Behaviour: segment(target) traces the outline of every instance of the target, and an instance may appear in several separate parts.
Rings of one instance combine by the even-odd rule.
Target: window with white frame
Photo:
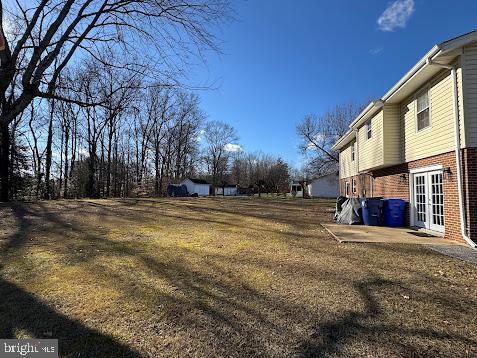
[[[368,140],[372,138],[372,124],[371,119],[366,123],[365,127],[366,125],[366,137]]]
[[[351,146],[351,160],[354,161],[355,161],[355,150],[356,142],[353,142]]]
[[[350,190],[350,183],[348,182],[346,182],[345,190],[345,194],[347,197],[351,194],[349,192]]]
[[[429,95],[429,91],[427,90],[417,95],[416,101],[417,125],[417,130],[420,131],[430,126],[430,116]]]
[[[356,179],[352,179],[352,193],[355,194],[357,193],[357,184]]]

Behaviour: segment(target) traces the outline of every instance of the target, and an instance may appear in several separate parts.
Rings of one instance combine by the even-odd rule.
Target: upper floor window
[[[366,138],[368,139],[372,138],[372,124],[370,119],[366,124],[365,127],[366,125]]]
[[[354,141],[351,146],[351,160],[354,161],[355,161],[355,148],[356,144]]]
[[[419,131],[424,129],[430,126],[430,118],[429,97],[429,93],[426,89],[426,91],[418,95],[416,100],[417,104],[417,130]]]

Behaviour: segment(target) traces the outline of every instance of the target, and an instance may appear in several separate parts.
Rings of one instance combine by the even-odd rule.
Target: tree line
[[[235,129],[227,123],[216,121],[208,121],[200,106],[200,100],[196,94],[173,87],[158,85],[144,86],[139,76],[122,70],[92,62],[88,62],[63,74],[61,78],[62,88],[73,89],[79,100],[86,103],[101,102],[101,106],[83,106],[74,102],[55,99],[35,99],[12,123],[10,127],[9,194],[11,199],[38,198],[124,197],[142,195],[165,196],[168,183],[176,183],[184,178],[200,176],[210,181],[213,188],[232,183],[256,191],[281,192],[289,185],[289,166],[279,158],[259,153],[245,153],[238,143],[239,138]],[[68,96],[72,94],[58,90],[61,95]]]
[[[149,1],[91,0],[41,0],[33,1],[0,2],[0,200],[22,197],[124,196],[142,190],[153,174],[154,193],[160,193],[166,180],[192,174],[197,156],[196,132],[205,115],[200,110],[198,96],[184,89],[187,70],[206,51],[220,51],[212,30],[230,17],[230,5],[227,0],[171,0]],[[155,163],[153,172],[148,168],[151,160]]]
[[[0,2],[0,199],[42,198],[119,197],[138,195],[164,195],[168,184],[190,176],[203,176],[216,187],[230,181],[245,186],[272,187],[277,179],[270,174],[275,164],[279,167],[286,165],[277,159],[259,154],[245,154],[238,144],[238,136],[234,128],[224,122],[208,121],[200,106],[200,99],[187,85],[187,72],[205,51],[221,52],[211,29],[230,19],[231,8],[227,0],[166,0],[156,1],[80,0],[40,0],[36,2]]]

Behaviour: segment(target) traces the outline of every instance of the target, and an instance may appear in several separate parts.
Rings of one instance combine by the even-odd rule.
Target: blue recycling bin
[[[361,204],[362,206],[362,217],[364,225],[373,226],[381,226],[383,223],[383,201],[380,199],[370,198],[362,200]]]
[[[405,210],[406,202],[401,199],[384,199],[384,206],[383,210],[384,214],[384,222],[385,226],[392,227],[403,227],[405,224]]]

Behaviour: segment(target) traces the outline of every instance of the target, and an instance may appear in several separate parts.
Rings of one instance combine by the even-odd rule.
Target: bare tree
[[[102,66],[100,81],[100,97],[103,104],[103,113],[106,123],[107,155],[105,172],[106,178],[106,196],[110,196],[111,192],[111,188],[113,152],[113,141],[117,133],[120,119],[134,99],[134,96],[140,88],[140,79],[137,72],[126,72],[111,66]],[[111,52],[109,57],[114,57]]]
[[[268,186],[279,196],[280,192],[284,192],[288,191],[288,187],[290,182],[290,178],[289,167],[287,163],[280,158],[273,162],[269,170],[268,176]]]
[[[204,138],[207,144],[205,151],[204,158],[207,165],[209,174],[212,180],[212,189],[214,193],[217,185],[228,168],[230,145],[236,144],[238,140],[238,136],[235,129],[233,127],[226,123],[218,121],[211,121],[206,123],[204,130]]]
[[[182,68],[181,64],[187,64],[195,53],[201,53],[203,48],[217,49],[210,27],[223,20],[228,8],[228,0],[174,0],[152,1],[133,0],[129,1],[107,0],[40,0],[34,4],[30,2],[11,2],[8,8],[0,0],[0,186],[0,200],[7,200],[9,187],[8,177],[10,139],[8,126],[37,97],[67,101],[82,105],[102,104],[94,95],[91,102],[83,102],[75,96],[61,97],[57,91],[58,81],[62,73],[73,61],[92,57],[99,62],[104,61],[100,55],[107,46],[120,46],[125,60],[119,67],[127,67],[141,57],[143,69],[154,66],[154,71],[148,71],[168,80],[176,79]],[[5,21],[13,28],[12,33],[5,34]]]
[[[339,162],[339,157],[338,153],[332,150],[333,144],[348,131],[349,125],[352,121],[361,111],[363,107],[352,102],[336,105],[332,110],[327,112],[322,115],[311,114],[306,116],[301,123],[297,125],[297,133],[301,139],[300,150],[302,154],[306,156],[308,170],[315,175],[329,173],[337,170],[337,166]]]
[[[147,99],[147,107],[148,116],[153,119],[153,124],[152,143],[154,155],[154,164],[155,178],[154,189],[155,195],[161,195],[163,190],[164,164],[164,141],[168,133],[168,124],[172,121],[174,114],[174,109],[175,105],[173,95],[171,90],[167,88],[156,87],[150,89]]]

